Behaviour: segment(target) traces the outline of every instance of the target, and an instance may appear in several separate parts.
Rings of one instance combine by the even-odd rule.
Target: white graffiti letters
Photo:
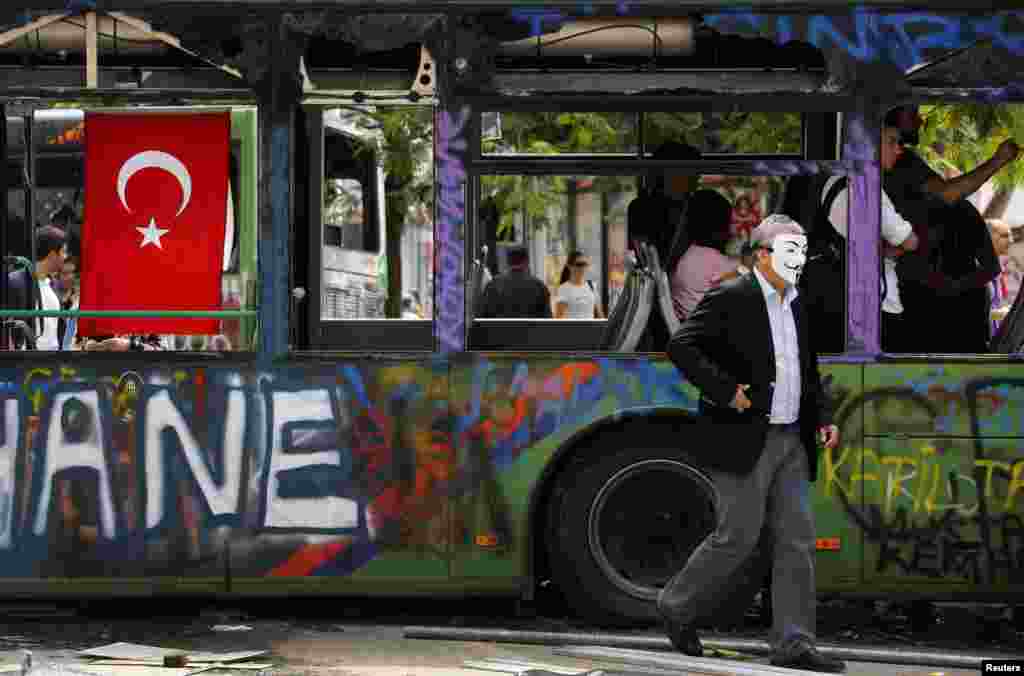
[[[162,464],[166,452],[160,439],[165,429],[170,429],[177,433],[187,464],[212,515],[221,516],[236,513],[239,509],[242,481],[243,440],[246,421],[246,404],[244,392],[236,390],[229,393],[224,426],[222,478],[219,487],[212,476],[204,454],[186,421],[165,389],[149,397],[145,405],[146,511],[146,528],[156,528],[163,519],[163,511],[165,483]]]
[[[88,468],[96,471],[98,475],[100,509],[99,513],[101,532],[104,537],[112,539],[116,534],[116,526],[111,477],[105,454],[107,443],[98,392],[94,390],[58,393],[53,400],[44,439],[42,490],[36,502],[34,535],[43,535],[46,531],[51,496],[55,482],[55,474],[63,470],[75,468]],[[96,423],[87,426],[82,439],[73,440],[64,428],[64,407],[76,405],[84,406],[83,414]]]

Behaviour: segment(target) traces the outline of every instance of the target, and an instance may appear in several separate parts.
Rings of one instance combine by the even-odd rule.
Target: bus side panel
[[[816,583],[819,591],[846,591],[857,587],[863,580],[863,530],[849,515],[860,507],[863,497],[860,483],[849,478],[856,475],[853,463],[859,458],[864,444],[862,410],[859,403],[864,397],[863,366],[850,364],[821,364],[821,372],[835,422],[840,429],[841,441],[838,448],[830,450],[822,448],[818,454],[817,479],[812,490],[815,524],[817,533],[815,569]]]
[[[1024,591],[1024,478],[1024,367],[1015,365],[951,363],[939,364],[879,364],[866,367],[866,393],[876,395],[864,405],[866,443],[859,461],[865,502],[858,513],[850,513],[863,527],[866,540],[866,582],[874,588],[892,585],[935,593],[965,592],[1003,595],[1008,591]]]
[[[458,494],[454,511],[453,546],[453,577],[464,584],[490,579],[490,585],[505,586],[527,574],[530,498],[557,451],[580,432],[627,409],[657,405],[696,411],[697,389],[682,380],[670,362],[643,357],[603,358],[487,354],[473,356],[473,361],[453,373],[453,405],[461,414],[458,454],[459,472],[467,478],[469,490]],[[536,545],[543,546],[543,535],[532,534]]]
[[[607,358],[566,361],[558,358],[489,355],[476,357],[470,368],[458,368],[453,375],[453,405],[463,413],[462,430],[457,439],[459,472],[470,480],[468,493],[459,492],[454,504],[453,575],[459,581],[500,587],[525,574],[527,541],[532,534],[535,546],[544,546],[543,534],[529,532],[529,500],[549,463],[559,450],[593,424],[610,420],[630,409],[660,405],[696,412],[698,391],[668,361],[643,358]],[[845,458],[856,454],[862,443],[861,417],[842,405],[862,398],[862,366],[836,364],[822,367],[830,399],[838,410],[845,436],[842,448],[820,455],[818,479],[813,495],[819,541],[817,556],[819,589],[839,591],[857,586],[862,578],[862,531],[849,517],[837,493],[849,483],[835,474],[845,472]],[[858,489],[842,494],[855,508],[862,500]],[[570,452],[611,452],[586,445],[573,448]],[[829,481],[825,473],[834,470]]]
[[[447,483],[452,473],[446,364],[418,362],[367,365],[363,362],[300,365],[263,373],[229,367],[141,369],[141,362],[68,368],[42,359],[33,367],[0,370],[0,409],[4,413],[0,443],[0,592],[83,595],[168,591],[221,591],[271,593],[294,587],[315,593],[328,590],[332,581],[365,591],[406,581],[445,580],[449,574]]]

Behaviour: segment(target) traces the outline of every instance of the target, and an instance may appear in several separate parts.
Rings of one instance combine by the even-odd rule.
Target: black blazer
[[[752,470],[763,451],[775,381],[775,354],[765,298],[755,275],[751,273],[725,283],[707,293],[668,344],[667,351],[672,363],[701,391],[699,428],[703,433],[694,451],[695,457],[716,469],[735,474],[747,474]],[[797,329],[801,372],[801,394],[799,421],[812,482],[816,477],[818,427],[832,421],[818,371],[818,355],[814,348],[801,299],[798,295],[791,305]],[[746,394],[753,405],[742,413],[729,406],[740,383],[751,385]]]
[[[7,295],[5,309],[25,310],[30,309],[41,309],[41,291],[32,271],[18,268],[7,273]],[[38,337],[42,330],[42,323],[40,317],[33,320],[25,319]]]

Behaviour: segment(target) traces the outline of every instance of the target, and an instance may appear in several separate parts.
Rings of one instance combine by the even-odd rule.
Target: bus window
[[[717,248],[716,269],[719,282],[750,266],[749,233],[771,212],[787,212],[808,230],[810,244],[831,254],[814,256],[813,280],[805,292],[820,307],[829,340],[824,353],[839,353],[845,349],[845,240],[828,228],[814,229],[824,178],[720,175],[673,172],[673,181],[660,180],[654,171],[638,176],[626,169],[633,159],[652,158],[700,163],[705,160],[738,159],[758,162],[780,159],[835,159],[837,150],[835,116],[779,112],[643,112],[637,113],[485,113],[481,119],[482,149],[489,162],[499,166],[511,155],[536,167],[526,175],[502,174],[480,175],[473,251],[486,252],[485,270],[473,275],[469,293],[473,319],[469,339],[470,349],[594,349],[660,351],[664,330],[652,331],[650,340],[634,346],[609,339],[621,322],[630,323],[634,314],[614,316],[635,259],[638,239],[654,244],[670,282],[664,305],[648,313],[685,317],[707,284],[685,284],[679,268],[688,242],[696,238],[705,249]],[[624,171],[620,175],[580,176],[565,173],[565,159],[621,160]],[[702,214],[690,214],[685,236],[675,238],[683,204],[698,189],[715,191],[721,198],[705,195],[696,202]],[[513,270],[518,277],[515,284],[485,281]],[[626,306],[641,308],[636,318],[649,311],[629,298]],[[533,300],[532,295],[549,297],[549,308]],[[557,327],[543,323],[549,319],[562,321]],[[513,303],[504,296],[519,296]]]
[[[880,144],[883,196],[881,227],[886,256],[881,324],[883,352],[952,354],[1021,351],[1022,345],[1019,313],[1012,313],[1024,273],[1024,257],[1011,232],[1024,222],[1024,204],[1018,186],[1024,183],[1024,166],[1012,141],[1022,141],[1018,131],[1024,128],[1024,105],[957,104],[893,107],[884,117]],[[897,294],[892,293],[893,279],[898,279]],[[895,241],[906,235],[902,247]]]
[[[88,224],[84,223],[85,120],[83,111],[65,108],[36,111],[33,116],[8,120],[8,164],[9,170],[7,256],[22,256],[23,262],[8,258],[7,273],[34,264],[33,233],[45,226],[53,226],[64,236],[66,258],[60,270],[53,270],[47,283],[62,310],[79,310],[80,277],[89,266],[108,267],[117,264],[98,255],[88,260],[82,257],[81,241]],[[256,109],[238,108],[231,110],[231,131],[225,239],[221,269],[221,311],[256,307],[256,220],[257,142]],[[255,318],[219,318],[216,332],[200,335],[149,334],[141,335],[82,335],[76,318],[40,319],[26,321],[35,339],[35,349],[100,351],[145,350],[225,352],[254,350],[255,343]],[[23,330],[16,337],[5,323],[4,349],[25,349],[30,334]],[[30,136],[35,155],[31,168],[26,166],[25,143],[18,140]],[[8,294],[8,308],[19,310],[33,309],[27,306],[15,308],[13,295]],[[32,179],[29,189],[25,189],[26,168]]]
[[[588,319],[604,317],[609,304],[614,303],[623,286],[624,274],[626,207],[636,195],[635,178],[622,176],[485,176],[481,178],[481,193],[489,196],[497,210],[498,218],[494,225],[497,244],[491,276],[508,272],[510,266],[508,252],[524,248],[528,253],[528,266],[530,274],[543,282],[550,298],[555,299],[559,294],[572,252],[583,253],[588,264],[583,280],[594,297],[594,313]],[[552,316],[558,314],[557,304],[552,299]],[[481,318],[515,318],[503,317],[477,315]]]
[[[499,280],[483,286],[474,301],[475,320],[470,335],[471,349],[557,349],[612,349],[604,342],[629,273],[637,232],[645,223],[631,224],[629,218],[653,218],[660,202],[638,192],[636,176],[490,175],[481,177],[481,193],[495,214],[480,224],[497,231],[478,235],[496,242],[497,254],[487,268],[491,276],[515,280],[515,285]],[[671,270],[666,270],[671,290],[671,311],[682,320],[710,286],[749,273],[753,258],[749,246],[750,232],[768,214],[783,210],[800,222],[807,220],[800,210],[802,202],[818,200],[821,184],[775,176],[734,176],[703,174],[690,194],[687,227],[690,247],[678,255]],[[815,324],[835,339],[823,353],[842,352],[845,338],[844,249],[816,259],[802,288],[814,308],[824,311]],[[805,225],[812,248],[823,250],[822,237],[829,246],[845,247],[845,240],[814,231],[812,221]],[[715,279],[696,282],[713,262]],[[631,210],[631,205],[652,202],[652,210]],[[532,297],[546,295],[550,307],[539,306]],[[518,320],[522,330],[503,320]],[[582,271],[572,264],[582,258]],[[546,320],[539,324],[523,320]]]
[[[323,110],[323,192],[320,247],[320,321],[383,319],[430,319],[433,315],[433,148],[432,109],[422,106],[369,107],[347,106]]]

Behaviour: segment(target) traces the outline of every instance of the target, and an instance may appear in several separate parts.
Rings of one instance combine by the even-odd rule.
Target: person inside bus
[[[880,226],[882,238],[883,270],[883,284],[881,334],[881,346],[883,351],[892,353],[905,352],[914,349],[912,334],[904,325],[903,314],[904,310],[900,295],[896,266],[898,258],[917,249],[919,242],[910,223],[897,212],[891,200],[883,189],[881,193],[881,213]],[[894,126],[883,126],[880,151],[880,164],[883,172],[890,172],[904,151],[900,139],[900,130]],[[829,208],[828,221],[845,242],[847,235],[849,188],[847,183],[836,195]],[[833,184],[840,180],[842,176],[833,176],[827,180],[822,190],[822,200],[829,193]]]
[[[36,229],[35,263],[32,271],[17,269],[8,273],[8,308],[13,309],[26,309],[61,310],[60,300],[52,285],[52,277],[62,271],[66,253],[66,237],[64,231],[51,224]],[[58,317],[44,317],[28,321],[36,337],[35,350],[58,350],[60,346],[58,339]]]
[[[599,319],[604,318],[599,297],[591,281],[585,278],[590,263],[584,251],[574,250],[570,254],[562,271],[560,282],[555,300],[555,309],[554,318],[559,319]]]
[[[986,287],[999,273],[999,266],[986,225],[975,207],[966,198],[1019,156],[1019,146],[1011,139],[1001,143],[991,158],[962,176],[947,178],[932,170],[916,152],[906,148],[890,171],[884,174],[883,187],[899,214],[913,225],[919,241],[918,251],[900,258],[897,268],[904,311],[904,323],[915,327],[913,351],[943,353],[975,353],[987,351],[990,334],[989,302]],[[922,120],[914,106],[901,106],[888,111],[883,125],[899,129],[903,146],[917,146]],[[957,317],[955,322],[947,321],[950,316]]]
[[[78,276],[78,257],[70,254],[64,261],[64,266],[54,280],[58,298],[60,298],[60,310],[78,310],[79,283]],[[61,317],[57,322],[57,338],[60,343],[60,350],[73,350],[78,336],[78,317]]]
[[[706,189],[696,191],[689,200],[687,221],[691,243],[677,264],[670,278],[675,314],[683,322],[711,287],[721,282],[740,275],[739,266],[723,252],[731,237],[732,219],[732,207],[726,198],[714,190]]]
[[[994,336],[1002,321],[1007,315],[1015,299],[1020,286],[1020,280],[1016,271],[1011,268],[1009,254],[1012,241],[1011,226],[1001,219],[986,219],[989,228],[994,250],[999,259],[1000,265],[1000,273],[989,285],[992,336]]]
[[[481,298],[479,318],[552,318],[550,294],[545,283],[530,273],[528,252],[525,246],[518,246],[507,249],[507,259],[509,270],[495,277],[487,285]]]
[[[627,229],[631,247],[635,250],[641,241],[655,246],[661,268],[670,274],[690,243],[686,225],[687,203],[691,194],[698,187],[700,176],[675,170],[651,173],[648,188],[630,203],[627,209]],[[647,325],[635,351],[640,352],[662,352],[671,336],[665,319],[656,308],[650,313]],[[687,144],[674,141],[668,141],[659,146],[651,156],[656,160],[698,160],[702,157],[698,150]]]
[[[751,233],[756,255],[753,272],[710,289],[671,340],[666,352],[680,374],[700,390],[698,429],[707,439],[689,446],[716,487],[718,527],[694,550],[685,567],[664,585],[656,604],[673,647],[686,654],[699,657],[704,652],[694,626],[712,615],[757,547],[764,525],[770,529],[772,544],[772,665],[832,673],[845,671],[844,662],[821,654],[815,647],[816,591],[814,573],[815,533],[810,487],[816,476],[818,443],[831,450],[839,444],[839,429],[831,422],[828,400],[821,381],[811,323],[799,299],[797,284],[806,260],[807,238],[804,229],[787,215],[771,214]]]

